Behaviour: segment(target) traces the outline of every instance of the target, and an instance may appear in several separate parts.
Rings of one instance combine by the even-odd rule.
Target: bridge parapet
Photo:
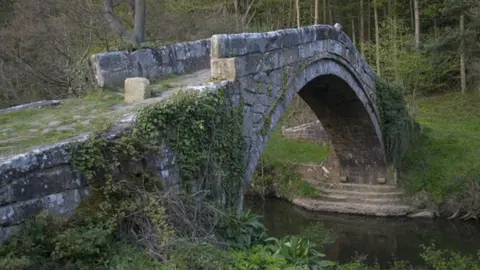
[[[262,33],[219,34],[211,37],[211,61],[212,77],[217,79],[232,80],[253,74],[274,70],[301,62],[305,66],[310,61],[314,61],[319,58],[332,57],[352,67],[362,85],[366,87],[373,102],[376,102],[375,83],[375,73],[360,54],[346,34],[332,26],[326,25],[316,25],[293,29],[287,29]]]
[[[106,52],[93,55],[90,60],[93,70],[96,83],[99,87],[123,88],[125,79],[135,77],[144,77],[150,80],[174,73],[187,73],[209,68],[210,66],[210,39],[204,39],[202,40],[173,44],[157,48],[146,48],[137,50],[132,52],[124,51],[120,51]]]

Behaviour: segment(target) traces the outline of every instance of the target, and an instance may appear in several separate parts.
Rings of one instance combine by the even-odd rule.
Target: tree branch
[[[121,18],[116,14],[113,11],[114,7],[113,0],[104,0],[104,15],[108,22],[109,22],[111,29],[117,33],[119,35],[124,38],[131,39],[133,34],[132,32],[125,28]]]

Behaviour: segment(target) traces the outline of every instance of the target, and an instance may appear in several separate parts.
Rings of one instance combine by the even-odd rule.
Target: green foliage
[[[309,225],[303,228],[302,228],[301,232],[298,236],[308,240],[316,244],[315,248],[320,251],[324,249],[325,245],[331,244],[335,242],[335,236],[331,231],[327,230],[322,222],[316,222],[314,223]]]
[[[192,269],[215,270],[224,268],[231,260],[228,252],[219,249],[212,244],[204,243],[193,243],[184,241],[178,245],[178,247],[173,254],[169,261],[170,269],[188,270]]]
[[[232,248],[239,249],[247,249],[260,243],[263,241],[266,235],[266,229],[261,221],[261,216],[255,215],[248,211],[225,217],[226,220],[218,227],[219,231],[225,240],[229,243]]]
[[[378,98],[378,106],[380,115],[383,138],[388,161],[393,162],[395,165],[399,165],[402,158],[407,150],[419,133],[419,126],[409,114],[407,109],[406,102],[403,90],[398,86],[390,83],[379,77],[377,77],[376,85]]]
[[[210,189],[216,196],[220,196],[221,192],[226,192],[227,204],[236,205],[241,194],[237,194],[243,178],[244,140],[240,133],[242,116],[235,107],[230,110],[223,95],[215,93],[200,94],[192,93],[181,93],[170,99],[146,107],[138,113],[137,122],[131,131],[118,140],[111,141],[101,136],[92,137],[89,141],[74,148],[73,155],[73,163],[77,171],[102,179],[111,175],[122,165],[126,165],[130,162],[137,162],[153,155],[162,155],[167,147],[171,147],[176,156],[183,184],[187,191],[194,187],[197,180],[204,179],[205,183],[200,183],[202,188]],[[216,187],[221,186],[221,191]]]
[[[324,259],[325,255],[315,250],[315,244],[306,239],[290,235],[281,239],[271,238],[266,239],[266,242],[272,242],[266,246],[266,249],[270,251],[274,254],[282,257],[290,264],[296,267],[295,269],[307,269],[311,270],[324,269],[335,265],[335,263]]]
[[[453,67],[451,59],[447,62],[440,60],[445,59],[442,55],[433,54],[428,50],[416,50],[413,46],[413,35],[404,22],[399,20],[393,21],[393,18],[386,18],[381,24],[379,29],[380,41],[380,56],[381,76],[385,79],[400,85],[406,90],[406,94],[413,94],[437,91],[442,88],[448,86],[445,81],[445,76],[451,72]],[[373,68],[376,68],[375,44],[368,42],[362,45],[366,48],[366,57]],[[427,36],[423,39],[427,42],[431,38]]]
[[[62,267],[65,269],[88,269],[92,265],[103,264],[107,262],[115,245],[112,244],[113,236],[106,228],[98,227],[84,226],[72,223],[68,223],[43,212],[34,219],[28,220],[24,227],[0,248],[0,254],[4,265],[10,266],[13,269],[56,269]]]
[[[166,213],[167,202],[161,179],[152,171],[150,166],[142,166],[148,158],[163,157],[170,146],[175,155],[184,189],[179,192],[187,194],[187,198],[178,197],[185,205],[182,214],[187,215],[191,205],[196,215],[200,215],[194,227],[186,221],[190,230],[199,231],[202,226],[209,222],[208,209],[199,212],[195,203],[199,199],[187,200],[192,191],[202,189],[210,191],[209,199],[220,201],[225,195],[227,207],[238,208],[240,186],[243,182],[243,172],[244,140],[239,130],[242,124],[242,116],[237,109],[229,107],[222,93],[193,94],[182,93],[169,100],[144,108],[138,114],[136,124],[120,138],[113,140],[107,138],[104,133],[96,133],[86,141],[72,145],[71,160],[76,173],[83,174],[89,178],[93,193],[77,209],[76,218],[66,222],[58,222],[50,217],[39,216],[30,226],[26,226],[24,233],[12,239],[8,247],[1,252],[5,264],[14,268],[24,265],[44,265],[48,267],[62,266],[67,268],[71,266],[90,269],[93,265],[99,267],[107,264],[119,240],[125,240],[146,243],[157,252],[163,252],[163,246],[167,245],[181,230],[181,223],[177,222],[178,228],[173,229]],[[239,222],[246,224],[240,235],[251,242],[258,241],[254,233],[260,230],[259,235],[264,231],[263,225],[255,218],[246,213]]]
[[[480,129],[480,115],[478,109],[479,97],[472,95],[463,96],[459,94],[446,94],[419,100],[416,118],[424,128],[423,134],[417,143],[409,149],[402,163],[401,170],[404,175],[404,187],[412,193],[423,190],[429,193],[438,205],[443,205],[444,210],[455,212],[457,208],[461,206],[461,210],[466,212],[475,210],[475,202],[480,194],[480,190],[476,187],[480,182],[480,160],[478,154],[479,145],[478,136]],[[445,205],[450,199],[455,205]]]
[[[232,258],[232,262],[228,269],[235,270],[267,270],[288,269],[288,263],[283,257],[274,255],[270,252],[266,250],[263,246],[257,246],[247,250],[237,251],[231,251]]]
[[[251,192],[262,197],[270,196],[281,197],[292,199],[297,196],[304,197],[315,197],[319,192],[309,183],[301,179],[301,178],[296,169],[296,165],[292,163],[267,163],[262,159],[255,172],[249,188]]]
[[[464,256],[456,252],[445,250],[440,250],[436,249],[434,245],[429,246],[423,246],[424,251],[421,255],[422,257],[429,266],[436,270],[449,270],[453,269],[464,270],[480,270],[480,250],[476,257],[468,256]]]

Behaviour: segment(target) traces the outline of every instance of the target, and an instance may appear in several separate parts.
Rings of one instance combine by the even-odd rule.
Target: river
[[[351,215],[308,212],[285,201],[277,199],[268,199],[264,201],[245,198],[245,208],[264,217],[264,223],[270,235],[278,238],[290,234],[299,234],[309,226],[322,221],[325,228],[333,233],[336,241],[325,246],[324,252],[328,259],[343,263],[351,261],[356,254],[367,256],[366,263],[372,264],[376,261],[382,266],[388,265],[395,260],[407,261],[414,266],[420,266],[424,264],[420,256],[421,250],[421,245],[428,245],[433,242],[437,248],[448,249],[466,254],[474,255],[480,248],[480,223],[474,222],[451,221],[443,219],[432,220],[428,219],[386,218],[369,217],[357,215]]]

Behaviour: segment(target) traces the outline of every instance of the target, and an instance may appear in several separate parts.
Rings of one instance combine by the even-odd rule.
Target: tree
[[[146,12],[146,5],[145,0],[121,0],[117,1],[109,0],[104,0],[104,14],[112,30],[118,34],[121,37],[134,43],[139,44],[145,41],[145,34]],[[133,17],[133,21],[134,27],[133,31],[127,29],[124,24],[121,17],[114,12],[114,9],[123,3],[126,3],[128,6]]]
[[[365,39],[364,41],[364,11],[363,13],[364,4],[363,0],[360,0],[360,6],[359,13],[360,21],[359,38],[360,50],[362,55],[366,54],[365,53],[364,46]]]
[[[417,0],[413,0],[414,2],[414,9],[415,27],[415,48],[418,49],[420,48],[420,14],[419,1]]]
[[[379,27],[378,12],[378,8],[382,6],[382,4],[383,4],[381,0],[374,0],[373,6],[374,12],[375,35],[375,39],[376,59],[376,67],[378,75],[381,75],[380,58],[380,42]]]
[[[296,14],[297,26],[299,29],[300,25],[300,5],[299,0],[296,0]]]

